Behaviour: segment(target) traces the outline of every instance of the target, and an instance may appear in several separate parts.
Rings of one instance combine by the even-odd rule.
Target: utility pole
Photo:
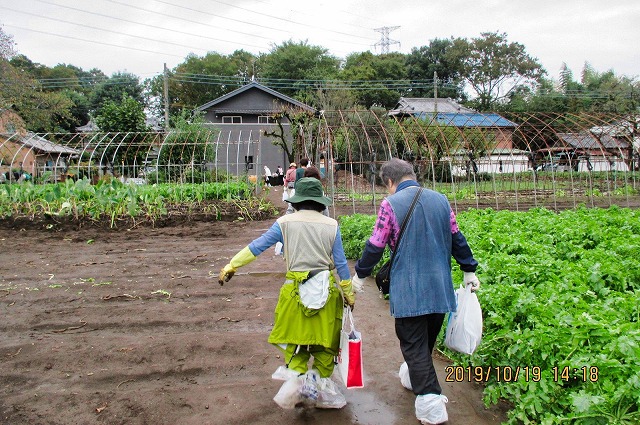
[[[395,26],[391,27],[383,27],[374,29],[374,31],[381,33],[381,39],[373,46],[381,46],[381,54],[385,54],[389,53],[389,46],[392,44],[396,44],[400,45],[400,42],[396,40],[389,40],[389,33],[401,27],[399,26]]]
[[[438,112],[437,106],[438,96],[438,82],[437,73],[438,72],[434,71],[434,110],[436,117]]]
[[[168,73],[168,69],[166,63],[164,63],[163,79],[164,87],[164,112],[165,126],[165,130],[168,131],[169,127],[169,94]]]

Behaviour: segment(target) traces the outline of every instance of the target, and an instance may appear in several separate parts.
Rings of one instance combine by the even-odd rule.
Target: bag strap
[[[390,258],[390,265],[389,270],[391,270],[391,266],[394,259],[407,224],[413,212],[413,211],[423,189],[421,186],[417,191],[414,197],[411,205],[401,225],[400,231],[396,243],[396,248],[393,252]]]
[[[342,328],[344,331],[345,327],[345,323],[349,322],[349,328],[350,332],[355,330],[355,325],[352,312],[350,307],[345,307],[343,313],[343,319]]]

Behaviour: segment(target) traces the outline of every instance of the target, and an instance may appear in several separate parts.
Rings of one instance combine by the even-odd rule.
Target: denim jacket
[[[445,196],[429,189],[423,189],[400,242],[396,242],[397,234],[391,236],[386,242],[397,250],[391,271],[390,302],[391,315],[397,318],[410,317],[434,313],[444,313],[457,310],[451,274],[451,259],[453,255],[463,271],[475,271],[477,264],[463,235],[458,229],[448,201]],[[392,209],[397,223],[402,223],[407,213],[418,187],[416,181],[406,181],[399,184],[396,193],[386,198]],[[368,241],[362,257],[356,264],[356,270],[360,277],[368,276],[381,257],[384,247],[380,248]]]

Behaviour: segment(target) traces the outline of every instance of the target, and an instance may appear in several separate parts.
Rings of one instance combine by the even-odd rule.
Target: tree
[[[123,94],[120,101],[111,100],[106,102],[100,110],[99,114],[95,116],[95,120],[102,133],[125,133],[112,139],[118,142],[106,144],[103,153],[108,162],[112,164],[137,165],[142,163],[150,147],[148,143],[140,133],[148,132],[143,105],[131,96]]]
[[[637,93],[640,88],[640,84],[636,78],[632,78],[625,76],[617,76],[613,70],[609,70],[601,73],[596,71],[589,63],[585,63],[582,73],[581,83],[591,100],[590,110],[600,112],[625,113],[637,111],[638,105],[637,94],[634,99],[634,92]]]
[[[107,79],[97,84],[95,88],[91,93],[89,97],[89,101],[93,117],[101,115],[101,109],[111,102],[118,102],[125,96],[130,97],[140,104],[145,105],[145,99],[143,93],[143,88],[137,76],[131,73],[117,72]]]
[[[306,101],[306,96],[310,96],[314,89],[322,85],[322,81],[337,77],[340,61],[335,57],[330,55],[327,49],[319,46],[312,46],[305,42],[294,42],[290,40],[273,47],[269,53],[261,55],[258,59],[258,63],[260,71],[258,78],[279,80],[265,84],[284,94]]]
[[[173,180],[174,175],[182,180],[186,180],[190,177],[198,181],[203,181],[206,163],[215,162],[215,153],[214,142],[218,131],[202,126],[205,122],[201,115],[191,116],[190,111],[183,110],[180,114],[172,118],[173,126],[163,142],[158,158],[158,164],[166,165],[163,172],[160,168],[158,173],[166,175],[157,177],[160,181]],[[190,170],[190,176],[186,175]]]
[[[439,39],[435,38],[428,46],[413,49],[406,59],[407,74],[412,83],[415,83],[417,87],[411,89],[410,97],[435,97],[434,83],[430,85],[425,85],[425,81],[433,81],[435,73],[438,79],[437,96],[443,98],[451,98],[460,101],[466,101],[462,76],[461,77],[462,65],[459,57],[452,55],[450,51],[453,46],[453,41],[449,39]]]
[[[276,122],[277,128],[272,131],[265,131],[264,135],[273,138],[272,144],[281,147],[287,156],[289,162],[294,162],[296,155],[303,143],[304,130],[309,130],[309,126],[314,117],[314,113],[307,110],[285,106],[283,106],[280,111],[276,112],[271,115],[272,119]],[[289,126],[290,134],[288,134],[284,127],[287,123]],[[289,143],[289,138],[293,138],[293,143]]]
[[[4,33],[0,25],[0,108],[12,110],[19,114],[26,124],[27,129],[33,131],[58,131],[57,123],[70,117],[69,109],[73,103],[59,94],[44,93],[40,88],[38,82],[29,77],[29,75],[14,67],[10,61],[17,55],[12,35]]]
[[[358,104],[366,108],[370,108],[374,106],[389,108],[396,104],[400,96],[404,94],[403,90],[399,90],[394,87],[400,80],[406,82],[407,75],[405,65],[405,55],[398,53],[375,55],[368,51],[361,53],[353,53],[347,57],[344,67],[339,76],[341,80],[349,82]]]
[[[36,132],[57,132],[63,130],[61,124],[73,118],[70,109],[74,103],[67,97],[59,93],[50,93],[42,91],[38,82],[13,67],[10,62],[5,59],[0,58],[0,97],[0,108],[11,109],[21,116],[25,123],[28,130]]]
[[[148,131],[146,124],[146,118],[143,105],[135,99],[127,94],[123,94],[119,102],[112,100],[106,102],[95,117],[96,123],[102,132],[144,132]]]
[[[473,102],[478,109],[485,111],[493,107],[498,103],[506,100],[513,91],[520,86],[535,84],[546,73],[538,61],[527,54],[523,45],[515,42],[508,43],[506,33],[482,33],[481,36],[470,41],[460,38],[453,40],[453,45],[450,52],[454,60],[460,60],[462,65],[461,75],[477,95]]]
[[[179,117],[183,110],[190,111],[239,87],[254,77],[256,57],[245,50],[238,50],[227,56],[211,52],[202,57],[192,54],[188,55],[183,63],[179,64],[168,73],[168,84],[170,112],[170,117]],[[146,82],[151,97],[157,101],[152,107],[156,115],[162,116],[164,104],[164,76],[158,76]]]
[[[15,42],[12,35],[5,33],[0,23],[0,59],[8,60],[12,58],[16,53],[15,46]]]

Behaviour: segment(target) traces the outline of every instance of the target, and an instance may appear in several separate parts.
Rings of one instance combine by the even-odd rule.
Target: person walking
[[[391,268],[389,297],[390,313],[395,319],[395,328],[402,354],[408,366],[412,390],[416,396],[415,405],[416,417],[424,424],[439,424],[448,421],[446,406],[448,399],[442,393],[433,363],[432,353],[446,313],[457,310],[451,272],[451,256],[455,259],[464,275],[464,285],[472,285],[472,290],[478,290],[480,283],[475,274],[478,265],[466,240],[459,228],[454,214],[446,197],[438,192],[420,187],[411,163],[395,158],[382,164],[380,176],[390,195],[382,201],[371,237],[367,241],[362,255],[355,265],[356,276],[352,279],[353,287],[362,287],[363,279],[371,274],[373,269],[382,257],[386,244],[396,254]],[[415,195],[422,190],[399,243],[398,236],[401,224],[407,215]]]
[[[286,190],[289,197],[293,195],[294,184],[296,179],[296,171],[297,165],[295,162],[291,162],[285,176],[284,181],[284,185]]]
[[[309,159],[307,158],[303,158],[299,161],[300,166],[296,171],[296,177],[295,179],[296,181],[303,177],[304,177],[304,172],[307,167],[310,163]]]
[[[303,177],[310,177],[315,178],[320,181],[321,181],[321,176],[319,171],[316,167],[312,166],[307,166],[305,169]],[[291,214],[295,211],[293,205],[294,204],[289,204],[287,209],[285,213],[287,214]],[[329,216],[329,210],[327,205],[322,212],[323,215],[328,216]]]
[[[291,203],[296,211],[281,217],[263,234],[237,253],[219,273],[218,281],[221,286],[230,280],[237,270],[253,261],[260,254],[278,242],[283,243],[286,268],[285,282],[281,287],[275,311],[275,320],[268,341],[282,351],[285,364],[274,374],[274,378],[287,380],[274,400],[283,408],[292,408],[296,404],[326,408],[342,408],[347,401],[331,379],[334,368],[334,359],[338,354],[343,311],[343,305],[354,306],[355,295],[337,221],[322,214],[322,210],[333,201],[323,195],[323,189],[320,181],[314,178],[302,178],[296,184],[296,193],[286,201]],[[304,381],[295,395],[295,404],[278,396],[292,387],[297,388],[292,380]],[[335,280],[334,268],[340,280]],[[314,361],[308,365],[312,356]]]
[[[264,177],[265,185],[267,186],[271,186],[270,182],[270,178],[272,177],[271,171],[268,166],[264,165],[263,169],[264,171]]]

